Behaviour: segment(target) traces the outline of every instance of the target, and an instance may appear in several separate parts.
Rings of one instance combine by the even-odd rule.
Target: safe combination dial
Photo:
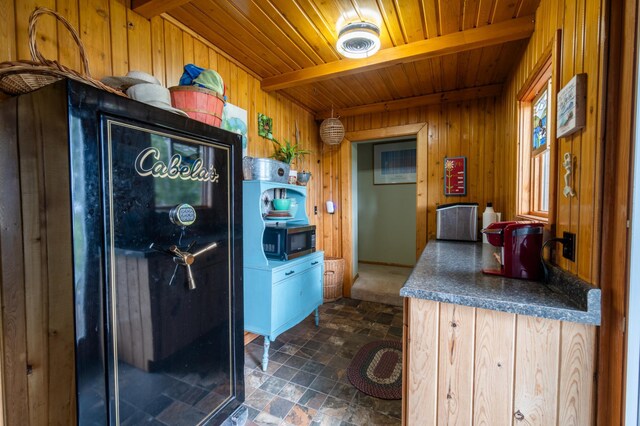
[[[194,223],[196,219],[196,213],[195,208],[188,204],[184,203],[178,205],[174,207],[170,210],[169,215],[171,222],[177,225],[184,227],[188,226]]]

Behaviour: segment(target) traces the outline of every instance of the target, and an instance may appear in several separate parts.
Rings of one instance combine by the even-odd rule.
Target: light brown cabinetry
[[[405,307],[403,424],[408,426],[429,425],[563,425],[593,425],[595,416],[595,362],[596,326],[539,318],[413,298],[405,298]]]

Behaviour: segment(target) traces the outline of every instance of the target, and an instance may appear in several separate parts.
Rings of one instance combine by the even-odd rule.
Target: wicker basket
[[[24,94],[35,90],[64,78],[70,78],[93,86],[103,90],[123,96],[127,96],[124,93],[108,86],[90,76],[89,66],[85,50],[78,33],[73,27],[63,16],[52,10],[40,7],[35,9],[29,19],[29,44],[32,60],[9,61],[0,63],[0,90],[10,95]],[[37,43],[36,25],[39,18],[46,14],[52,15],[65,26],[72,36],[79,48],[83,69],[82,74],[57,62],[45,59],[38,50]]]
[[[319,129],[320,133],[321,140],[325,143],[331,145],[336,145],[341,143],[344,138],[345,134],[344,127],[339,118],[335,118],[331,117],[324,120],[321,124]]]
[[[196,86],[175,86],[170,88],[172,104],[174,107],[184,111],[193,119],[203,122],[210,125],[220,127],[222,120],[222,115],[224,104],[223,97],[214,91]]]
[[[325,266],[324,279],[324,302],[330,302],[342,298],[343,294],[344,264],[344,259],[338,258],[327,257],[324,262]]]

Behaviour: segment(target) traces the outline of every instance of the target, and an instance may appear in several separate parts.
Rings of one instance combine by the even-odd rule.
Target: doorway
[[[351,298],[400,306],[402,302],[399,292],[415,264],[416,240],[416,185],[415,181],[416,151],[416,136],[409,137],[362,141],[353,144],[352,156],[352,202],[354,250],[354,270],[358,272],[352,288]]]
[[[357,217],[352,213],[358,209],[358,203],[351,198],[357,191],[357,176],[354,175],[357,143],[378,140],[398,139],[410,137],[416,137],[416,161],[415,220],[416,226],[415,237],[415,258],[417,259],[427,243],[427,164],[428,128],[425,122],[418,123],[365,130],[348,132],[340,148],[343,167],[340,170],[341,191],[343,204],[340,216],[342,235],[342,256],[345,260],[345,268],[344,291],[345,296],[351,297],[351,288],[358,270],[358,258]]]

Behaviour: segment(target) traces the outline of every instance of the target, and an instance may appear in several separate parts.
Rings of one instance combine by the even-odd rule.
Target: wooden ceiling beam
[[[450,102],[456,102],[487,97],[492,97],[500,95],[502,91],[502,84],[489,85],[471,88],[437,93],[395,100],[394,101],[382,102],[341,109],[333,109],[334,116],[344,117],[397,110],[436,104]],[[315,116],[315,120],[322,120],[331,117],[331,110],[327,110],[319,112]]]
[[[445,35],[382,50],[372,57],[361,59],[343,59],[263,79],[260,87],[267,92],[315,82],[379,69],[399,64],[412,62],[486,47],[527,38],[534,32],[534,16],[531,15],[490,25]]]
[[[190,2],[192,0],[131,0],[131,6],[132,10],[137,13],[148,19],[150,19],[163,13],[167,12],[172,9],[179,7]]]

